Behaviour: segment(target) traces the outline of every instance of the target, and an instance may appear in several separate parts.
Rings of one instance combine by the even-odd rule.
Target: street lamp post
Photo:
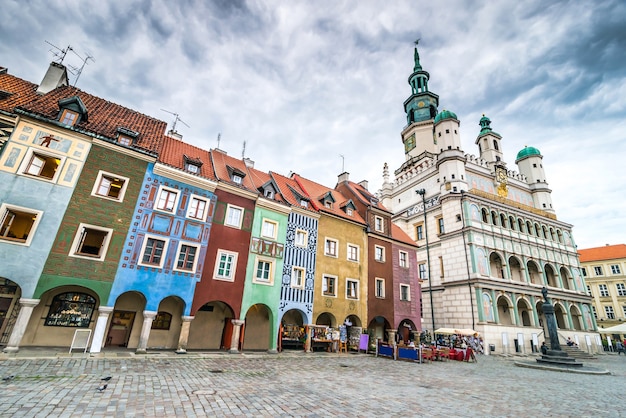
[[[428,231],[427,222],[426,207],[425,194],[426,192],[424,188],[416,190],[416,193],[422,197],[424,218],[424,226],[426,242],[427,265],[428,273],[429,290],[430,298],[431,313],[432,325],[432,337],[434,340],[435,325],[434,310],[432,290],[431,269],[429,246]]]

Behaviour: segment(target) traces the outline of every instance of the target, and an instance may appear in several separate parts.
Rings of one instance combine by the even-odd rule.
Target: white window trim
[[[186,217],[190,219],[197,220],[204,222],[206,221],[208,214],[210,205],[210,201],[206,198],[195,194],[191,194],[189,200],[187,207]],[[205,210],[202,218],[197,218],[193,217],[190,215],[191,209],[191,204],[194,199],[205,202],[206,206],[205,205]]]
[[[236,273],[237,262],[238,258],[238,253],[220,249],[218,249],[214,268],[213,279],[223,281],[234,282]],[[222,254],[233,257],[231,272],[231,277],[225,276],[219,276],[219,269],[220,259]]]
[[[176,214],[178,207],[181,195],[180,191],[176,189],[166,186],[160,185],[154,203],[154,210],[165,213],[172,214]],[[160,198],[160,196],[163,191],[167,191],[175,194],[175,199],[172,211],[169,211],[165,209],[158,209],[158,205]]]
[[[93,225],[84,223],[80,223],[75,234],[68,256],[72,257],[91,260],[104,261],[107,253],[109,244],[113,233],[113,229]],[[78,247],[80,244],[80,239],[84,228],[108,232],[101,246],[102,250],[99,257],[93,257],[77,254]]]
[[[351,243],[347,243],[346,250],[347,248],[347,255],[346,257],[348,261],[355,262],[359,262],[360,258],[360,246]],[[350,247],[352,247],[356,248],[356,259],[351,259],[350,256]]]
[[[97,177],[91,192],[91,196],[117,202],[123,202],[126,190],[130,179],[126,177],[122,176],[106,171],[100,170]],[[97,193],[103,176],[113,177],[124,181],[123,185],[120,191],[118,198],[114,198],[107,196],[102,195]]]
[[[411,301],[410,286],[409,284],[400,284],[400,291],[399,298],[400,296],[400,301]],[[402,289],[405,288],[407,289],[406,295],[407,293],[407,299],[402,299]]]
[[[376,298],[381,299],[385,299],[386,295],[385,294],[385,279],[377,277],[375,279],[374,285],[375,283],[374,293]],[[382,283],[382,295],[377,295],[376,292],[378,285],[377,285],[380,280]]]
[[[376,231],[380,232],[384,232],[384,220],[382,217],[378,216],[375,215],[374,220],[374,226]],[[380,224],[380,229],[379,226],[379,222]]]
[[[277,239],[279,224],[277,221],[271,219],[265,218],[262,219],[261,232],[261,237],[268,238],[275,240]],[[265,235],[265,225],[267,224],[271,224],[274,226],[273,231],[273,235]]]
[[[324,241],[324,255],[331,257],[338,258],[339,254],[339,241],[335,239],[326,237]],[[327,252],[326,243],[327,241],[331,241],[335,243],[335,249],[336,253],[334,254],[329,253]]]
[[[375,245],[374,252],[374,257],[375,261],[380,262],[385,262],[386,260],[385,247],[381,246]],[[380,259],[376,258],[376,253],[378,248],[380,248],[382,251],[382,259]]]
[[[224,225],[230,227],[238,229],[241,229],[245,211],[244,212],[244,208],[237,206],[229,204],[227,204],[226,212],[225,214]],[[232,224],[228,223],[228,216],[231,209],[236,209],[241,211],[241,215],[239,220],[239,224],[237,225]]]
[[[323,274],[322,276],[321,295],[324,297],[330,297],[337,298],[338,290],[338,276],[327,274]],[[334,280],[334,294],[328,294],[324,292],[324,280],[326,277],[335,279]]]
[[[360,298],[360,291],[359,280],[356,279],[346,278],[346,290],[345,295],[346,299],[353,300],[359,300]],[[356,295],[353,297],[349,296],[348,292],[349,288],[349,283],[356,283]]]
[[[36,210],[15,205],[3,203],[0,206],[0,222],[4,221],[4,216],[7,211],[12,209],[16,211],[23,212],[35,215],[35,219],[32,226],[27,238],[24,242],[14,241],[10,239],[6,239],[0,238],[1,243],[7,243],[17,245],[25,246],[29,246],[31,243],[35,234],[38,225],[41,219],[44,212],[39,210]]]
[[[254,262],[252,276],[253,283],[264,285],[273,286],[274,283],[275,269],[276,266],[275,259],[266,257],[256,256]],[[258,264],[260,261],[270,263],[269,280],[260,279],[256,276]]]
[[[296,229],[296,232],[294,236],[294,244],[295,246],[303,248],[307,248],[308,246],[308,232],[304,230],[300,229]],[[296,239],[299,233],[305,234],[304,235],[304,244],[299,244]]]
[[[403,268],[409,268],[409,265],[408,252],[400,250],[399,251],[399,266]],[[405,256],[406,265],[402,265],[402,254],[406,255]]]
[[[163,266],[167,257],[167,253],[169,246],[170,240],[162,236],[157,235],[145,234],[144,238],[138,258],[138,265],[144,266],[150,268],[163,268]],[[149,239],[152,239],[164,241],[163,254],[160,261],[159,265],[143,263],[143,257],[147,243]]]
[[[291,282],[291,286],[292,288],[303,289],[306,278],[306,269],[302,267],[297,266],[293,266],[292,269]],[[301,279],[302,277],[302,284],[298,285],[295,280],[295,271],[297,270],[302,272]]]
[[[47,151],[46,152],[47,148],[41,148],[35,149],[30,147],[20,165],[18,172],[22,175],[31,178],[35,178],[39,180],[48,182],[52,183],[56,183],[63,169],[66,158],[65,156],[58,154],[53,152]],[[30,164],[33,154],[39,154],[47,157],[54,158],[58,158],[60,161],[57,169],[52,179],[48,179],[44,177],[34,175],[26,172],[27,169]]]
[[[201,245],[200,245],[185,241],[180,241],[178,244],[173,265],[173,270],[178,272],[187,273],[196,273],[198,261],[200,257]],[[181,249],[183,245],[185,245],[196,248],[196,254],[194,260],[193,265],[191,270],[182,269],[178,268],[178,261]]]

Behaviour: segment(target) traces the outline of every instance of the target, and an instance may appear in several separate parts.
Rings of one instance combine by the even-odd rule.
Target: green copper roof
[[[454,113],[450,111],[444,109],[443,111],[437,114],[434,120],[435,125],[436,124],[445,119],[453,119],[458,120],[457,115]]]
[[[537,155],[541,156],[540,152],[537,148],[533,147],[525,146],[523,149],[518,152],[516,160],[519,160],[525,157],[531,156],[533,155]]]

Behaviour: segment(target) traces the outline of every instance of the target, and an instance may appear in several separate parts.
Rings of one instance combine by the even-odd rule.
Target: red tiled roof
[[[35,84],[21,79],[7,73],[0,73],[0,90],[11,94],[7,95],[0,92],[0,110],[8,112],[12,112],[15,107],[29,102],[38,97],[36,91],[38,86]]]
[[[354,190],[354,196],[360,200],[363,204],[377,208],[384,211],[391,212],[386,208],[385,208],[376,196],[359,184],[351,181],[344,181],[348,188]]]
[[[320,212],[325,212],[359,223],[365,224],[365,222],[355,209],[352,216],[347,215],[340,207],[340,202],[344,202],[348,199],[336,190],[335,190],[294,174],[292,178],[300,185],[302,190],[308,195],[314,205],[318,208]],[[335,201],[331,208],[325,207],[319,200],[328,193],[330,193]]]
[[[210,156],[210,152],[168,136],[165,134],[162,143],[162,148],[158,160],[164,164],[186,171],[186,165],[185,156],[192,162],[197,162],[201,163],[200,169],[199,173],[194,173],[195,175],[212,180],[216,180]]]
[[[303,191],[295,180],[270,171],[270,176],[272,177],[279,188],[283,198],[288,204],[315,212],[317,211],[314,206],[310,204],[305,207],[301,205],[300,198],[296,196],[298,195],[308,199],[307,193]],[[294,190],[296,194],[295,196]]]
[[[211,159],[215,173],[217,179],[223,182],[258,193],[254,183],[248,173],[247,167],[243,160],[237,159],[229,156],[223,151],[214,149],[210,151]],[[228,166],[246,174],[243,178],[241,186],[238,184],[232,181],[228,170]]]
[[[270,174],[263,172],[252,167],[247,167],[248,172],[250,176],[258,191],[263,185],[273,180]],[[288,203],[282,195],[280,188],[274,196],[272,200],[282,203]],[[279,186],[276,184],[277,188]]]
[[[610,260],[615,259],[626,258],[626,244],[620,244],[616,245],[608,245],[601,247],[577,250],[580,257],[580,262],[598,261],[605,260]]]
[[[400,227],[393,223],[391,223],[391,227],[392,237],[394,240],[399,241],[403,243],[408,244],[412,246],[417,247],[417,245]]]
[[[17,107],[23,110],[56,121],[59,111],[58,101],[62,99],[78,96],[86,107],[88,114],[88,120],[79,122],[74,128],[103,136],[114,140],[118,137],[117,129],[123,127],[139,133],[135,146],[159,153],[166,128],[167,123],[82,91],[72,86],[61,86],[44,95],[38,96],[32,101]]]

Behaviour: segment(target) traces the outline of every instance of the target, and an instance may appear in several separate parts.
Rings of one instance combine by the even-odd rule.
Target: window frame
[[[614,275],[620,275],[621,273],[621,268],[619,264],[614,264],[610,265],[611,274]]]
[[[419,241],[424,239],[424,224],[422,223],[415,225],[416,233],[416,241]]]
[[[170,240],[157,235],[146,234],[143,241],[140,252],[138,261],[138,265],[143,266],[149,268],[163,268],[167,255]],[[159,241],[163,241],[163,249],[162,247],[159,263],[152,263],[144,262],[144,258],[146,250],[149,240]]]
[[[103,170],[99,170],[96,180],[92,189],[91,196],[112,201],[119,202],[123,202],[127,187],[130,180],[128,177],[122,176]],[[123,183],[119,190],[118,197],[113,197],[107,194],[107,195],[100,194],[99,192],[104,178],[109,178],[118,179],[124,182]],[[110,185],[109,188],[110,191]]]
[[[594,274],[594,276],[604,276],[602,266],[593,266]]]
[[[400,284],[399,290],[400,288],[399,300],[402,301],[406,301],[410,302],[411,300],[410,289],[410,285],[408,284]],[[403,290],[405,290],[406,294],[406,298],[404,298]]]
[[[307,248],[308,246],[308,232],[302,229],[296,229],[294,236],[294,245],[301,248]],[[298,236],[303,236],[302,242],[299,242]]]
[[[181,195],[180,191],[176,189],[162,185],[160,185],[157,194],[154,205],[154,209],[161,212],[171,214],[176,214],[178,208],[179,202]],[[167,209],[167,206],[164,208],[159,207],[162,199],[162,194],[166,193],[172,194],[175,196],[173,201],[171,210]],[[165,202],[169,202],[168,198]]]
[[[75,126],[78,121],[80,117],[80,113],[76,111],[67,108],[62,110],[61,114],[58,119],[61,124],[68,126]],[[65,122],[67,121],[71,123],[69,123]]]
[[[351,278],[346,278],[346,287],[345,298],[351,300],[358,300],[360,299],[359,294],[360,289],[359,288],[359,280]],[[354,295],[350,290],[352,289],[354,291]]]
[[[68,256],[78,258],[91,260],[104,261],[106,257],[114,229],[85,223],[79,223],[79,224],[73,239]],[[93,256],[83,252],[78,252],[80,246],[81,249],[84,242],[83,236],[83,230],[90,230],[106,232],[106,235],[100,245],[99,255]]]
[[[152,322],[151,330],[170,330],[173,315],[171,313],[164,311],[158,311],[155,317]]]
[[[321,290],[322,296],[327,297],[337,297],[337,283],[338,277],[333,275],[324,274],[323,276],[322,274],[322,283]],[[332,281],[332,293],[324,288],[328,289],[329,287],[328,285],[329,281]]]
[[[437,217],[438,233],[440,235],[445,233],[445,226],[444,219],[441,215],[441,217]]]
[[[403,268],[409,268],[408,256],[408,252],[407,251],[399,250],[399,266]]]
[[[273,240],[277,240],[279,224],[277,221],[267,218],[263,218],[262,221],[261,229],[260,233],[261,237],[266,238],[272,239]],[[266,225],[272,225],[273,230],[271,235],[266,234]]]
[[[238,229],[241,229],[243,221],[244,213],[244,209],[243,207],[235,206],[236,205],[227,204],[227,207],[225,216],[224,221],[224,225],[230,227]],[[229,222],[229,215],[232,211],[238,211],[240,212],[240,216],[238,220],[238,224],[234,224]]]
[[[422,263],[418,264],[418,276],[420,280],[428,280],[428,275],[426,265],[426,263]]]
[[[0,241],[6,243],[25,246],[30,246],[44,212],[43,211],[31,209],[6,203],[0,203],[0,228],[4,228],[4,225],[6,217],[10,211],[15,212],[19,212],[26,215],[34,215],[35,218],[29,228],[27,236],[24,240],[7,236],[9,231],[11,231],[10,226],[5,231],[1,231]],[[13,225],[13,219],[10,224]]]
[[[324,255],[331,257],[338,258],[338,247],[339,241],[335,239],[326,237],[324,243]],[[329,243],[333,243],[332,248],[333,246],[334,252],[329,252]]]
[[[353,262],[359,262],[360,258],[360,248],[357,244],[347,243],[347,260]],[[353,258],[351,258],[352,249],[354,249],[357,255]]]
[[[379,299],[385,299],[385,279],[376,277],[375,280],[375,297]]]
[[[42,149],[29,148],[25,156],[20,165],[19,170],[20,174],[31,178],[35,178],[46,182],[56,183],[63,168],[66,158],[65,156],[56,154]],[[41,175],[45,162],[37,175],[29,172],[34,156],[47,160],[50,159],[55,159],[59,160],[56,166],[53,177],[48,177]]]
[[[374,259],[375,261],[384,263],[385,261],[385,247],[377,245],[374,245]],[[379,249],[380,251],[380,259],[379,256]]]
[[[376,215],[374,217],[374,228],[377,232],[381,232],[384,233],[384,218],[380,216]]]
[[[275,268],[275,260],[271,258],[266,257],[256,256],[254,262],[253,279],[253,283],[272,286],[274,282]],[[259,270],[259,263],[264,263],[269,265],[268,271],[268,278],[259,278],[258,274]]]
[[[236,270],[237,266],[238,254],[239,253],[221,249],[217,250],[216,258],[213,275],[213,280],[218,280],[231,282],[235,281]],[[226,264],[230,258],[230,267],[228,270],[230,274],[228,275],[220,275],[219,270],[220,272],[221,256],[224,255],[228,258],[225,261]],[[222,270],[226,271],[226,267]]]
[[[604,305],[604,309],[606,318],[610,320],[616,319],[615,316],[615,312],[613,308],[613,306],[608,305]]]
[[[608,286],[605,284],[598,284],[599,294],[600,297],[609,297],[609,295]]]
[[[176,257],[174,263],[173,270],[178,272],[187,273],[192,273],[192,274],[197,272],[197,266],[200,255],[201,249],[201,245],[196,244],[186,241],[179,241],[176,251]],[[192,247],[190,248],[195,248],[194,258],[193,260],[191,269],[180,268],[178,264],[179,264],[181,252],[183,246]]]
[[[621,296],[622,297],[626,296],[626,284],[622,283],[616,283],[616,288],[617,296]]]
[[[302,267],[298,266],[292,266],[292,271],[290,285],[293,288],[299,289],[303,289],[306,278],[306,269]],[[300,283],[298,283],[297,276],[296,272],[300,272],[299,279],[300,279]]]
[[[198,220],[199,221],[206,222],[210,206],[210,202],[207,198],[200,196],[196,194],[191,194],[189,198],[189,202],[187,206],[186,217],[190,219]],[[194,212],[197,214],[198,210],[196,205],[196,210],[194,211],[191,204],[195,201],[202,202],[205,204],[203,211],[202,217],[198,217],[191,214]]]

